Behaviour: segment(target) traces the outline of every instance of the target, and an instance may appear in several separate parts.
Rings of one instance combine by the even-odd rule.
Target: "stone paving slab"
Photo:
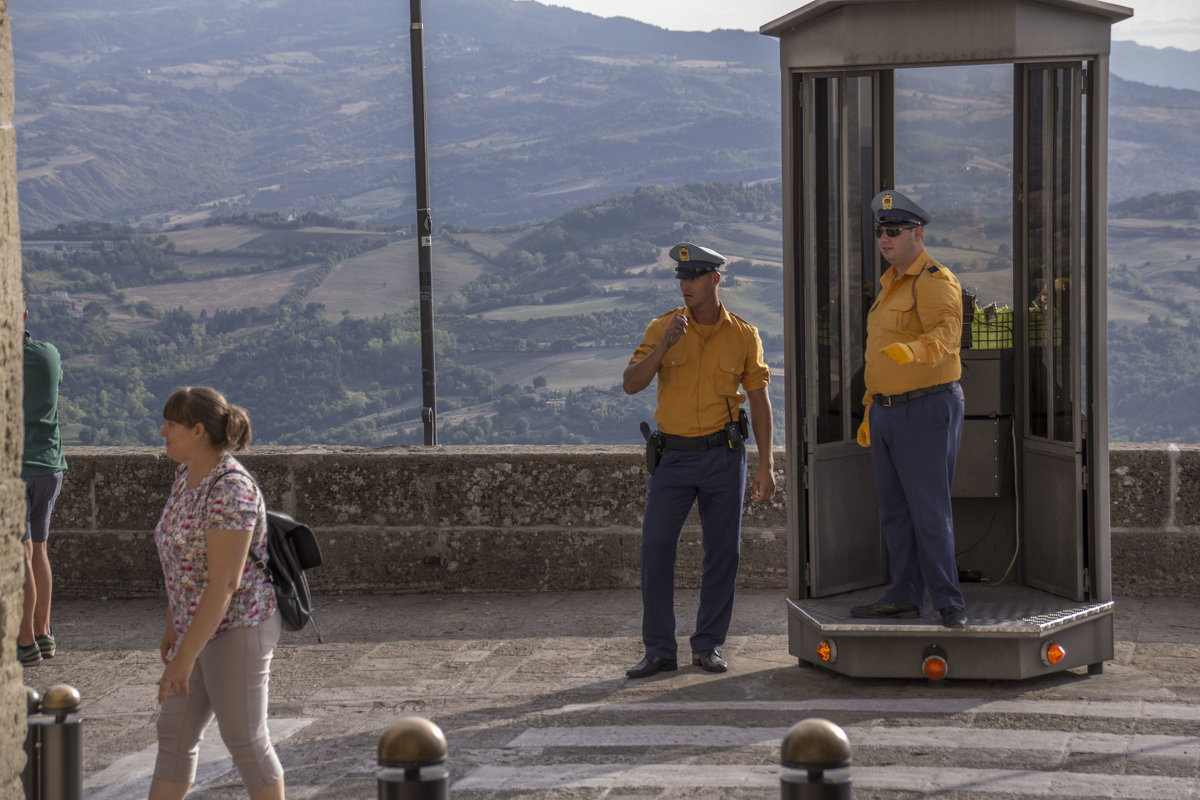
[[[621,590],[522,594],[347,596],[318,598],[322,644],[312,630],[284,634],[272,669],[271,726],[287,775],[289,798],[375,798],[375,751],[382,731],[405,714],[419,714],[437,723],[447,735],[454,798],[778,798],[780,738],[793,723],[809,717],[828,717],[846,730],[854,750],[855,797],[1042,798],[1200,798],[1200,619],[1195,600],[1127,597],[1116,600],[1116,658],[1091,677],[1084,668],[1024,682],[859,680],[799,665],[788,653],[783,593],[764,590],[740,591],[728,645],[730,672],[716,676],[689,666],[642,681],[627,681],[623,672],[640,658],[640,593]],[[42,691],[60,681],[76,686],[83,698],[85,795],[98,800],[143,796],[154,750],[155,682],[161,670],[157,652],[165,611],[161,600],[56,602],[55,625],[61,655],[25,672],[26,684]],[[206,738],[197,785],[189,797],[210,800],[245,797],[213,727]],[[679,638],[684,648],[695,611],[695,591],[678,593]]]

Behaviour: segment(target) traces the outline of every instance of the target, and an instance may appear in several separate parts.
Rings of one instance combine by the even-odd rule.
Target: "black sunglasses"
[[[911,225],[880,227],[875,227],[874,231],[877,239],[882,237],[885,233],[890,238],[894,238],[900,235],[902,231],[910,230],[920,226],[909,224]]]

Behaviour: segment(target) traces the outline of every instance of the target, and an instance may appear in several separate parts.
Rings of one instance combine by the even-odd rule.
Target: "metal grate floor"
[[[972,631],[977,635],[1026,633],[1039,636],[1052,629],[1072,626],[1088,619],[1112,613],[1113,601],[1079,603],[1030,587],[1013,585],[993,586],[963,583],[962,587],[969,626],[963,631]],[[850,616],[850,607],[869,604],[882,597],[884,587],[877,587],[818,599],[788,600],[794,612],[806,617],[808,623],[828,632],[845,631],[891,633],[910,628],[915,632],[935,628],[942,631],[940,614],[926,601],[921,618],[909,619],[861,619]]]

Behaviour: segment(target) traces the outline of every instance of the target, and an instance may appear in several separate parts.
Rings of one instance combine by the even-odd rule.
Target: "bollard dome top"
[[[392,767],[417,768],[441,763],[446,760],[448,750],[446,738],[440,728],[432,722],[419,716],[408,716],[392,725],[380,738],[378,746],[378,760],[380,765]]]
[[[793,725],[784,738],[781,747],[781,764],[786,767],[810,769],[835,769],[850,764],[851,750],[847,735],[840,727],[831,721],[819,718],[810,718]]]
[[[41,694],[34,688],[29,686],[25,686],[27,701],[27,714],[34,714],[38,712],[41,704]]]
[[[43,697],[41,705],[42,711],[50,713],[59,712],[71,713],[77,711],[81,703],[81,695],[76,688],[66,684],[57,684],[48,688]]]

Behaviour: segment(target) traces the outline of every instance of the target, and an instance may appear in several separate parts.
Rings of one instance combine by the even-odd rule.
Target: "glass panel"
[[[1055,174],[1054,197],[1054,255],[1051,267],[1053,282],[1048,288],[1047,338],[1053,350],[1054,388],[1054,439],[1065,442],[1073,441],[1074,383],[1072,378],[1073,352],[1072,320],[1070,312],[1072,263],[1078,246],[1075,236],[1080,228],[1078,195],[1076,185],[1077,175],[1073,155],[1076,133],[1075,99],[1078,95],[1075,69],[1069,68],[1055,68],[1055,123],[1054,134]]]
[[[979,308],[990,306],[987,320],[973,331],[973,349],[1010,349],[1012,345],[1011,308],[1013,301],[1013,66],[1006,64],[901,69],[895,72],[895,188],[911,197],[932,215],[924,237],[930,254],[957,275],[965,291],[976,296]]]
[[[868,203],[874,195],[875,156],[874,137],[875,123],[873,81],[870,77],[848,78],[847,86],[848,132],[850,136],[848,151],[848,184],[849,192],[847,214],[850,252],[847,259],[847,330],[848,372],[851,376],[848,399],[851,421],[849,436],[854,437],[862,418],[863,409],[861,399],[865,391],[864,360],[866,314],[873,303],[877,287],[878,261]]]
[[[1081,416],[1081,434],[1087,430],[1086,417],[1090,397],[1088,371],[1088,333],[1089,311],[1088,288],[1091,282],[1084,274],[1092,274],[1094,254],[1090,241],[1091,226],[1087,211],[1092,201],[1090,197],[1091,187],[1088,181],[1087,156],[1089,146],[1088,137],[1088,95],[1091,91],[1090,86],[1087,94],[1081,94],[1079,120],[1080,145],[1076,160],[1076,164],[1079,171],[1081,189],[1077,238],[1080,250],[1080,266],[1076,274],[1076,292],[1075,309],[1079,320],[1073,326],[1072,337],[1078,337],[1079,351],[1078,359],[1079,389],[1080,395],[1076,400]],[[1079,76],[1081,81],[1087,81],[1086,73]]]
[[[1029,71],[1029,103],[1027,208],[1029,216],[1029,304],[1028,313],[1030,401],[1029,415],[1030,435],[1066,442],[1073,442],[1076,382],[1074,378],[1076,331],[1072,312],[1071,293],[1072,267],[1079,259],[1083,221],[1079,188],[1080,168],[1077,142],[1082,135],[1079,126],[1079,72],[1074,66]]]
[[[1051,189],[1049,185],[1052,123],[1048,69],[1031,69],[1028,74],[1028,100],[1026,209],[1028,230],[1027,254],[1029,306],[1026,310],[1029,354],[1028,369],[1029,386],[1028,407],[1029,434],[1047,438],[1049,405],[1047,381],[1052,353],[1046,336],[1047,294],[1052,236],[1050,227]]]
[[[843,436],[842,409],[841,336],[840,287],[842,179],[841,168],[842,136],[838,80],[833,77],[814,80],[815,129],[815,229],[816,261],[812,268],[815,279],[816,321],[817,437],[818,444],[841,440]]]

